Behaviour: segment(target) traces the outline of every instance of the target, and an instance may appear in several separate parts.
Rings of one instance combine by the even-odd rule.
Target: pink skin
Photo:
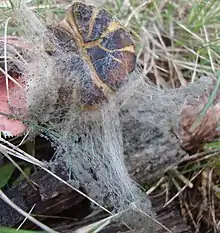
[[[12,109],[15,108],[25,109],[25,103],[24,98],[21,98],[24,92],[24,88],[20,87],[10,80],[9,81],[9,99],[11,103],[9,104],[7,93],[5,77],[6,76],[0,73],[0,112],[7,114],[10,114],[14,115]],[[15,136],[24,133],[26,127],[21,121],[17,120],[10,119],[6,116],[0,114],[0,131],[4,131],[8,132],[12,135]],[[13,77],[18,81],[19,78],[17,74],[13,75]]]
[[[17,113],[21,111],[23,116],[25,111],[27,113],[26,109],[25,94],[25,90],[10,80],[8,80],[9,88],[9,101],[6,86],[6,80],[5,75],[0,72],[0,112],[7,114],[15,115],[14,112],[16,112],[18,116],[22,114]],[[0,131],[5,131],[9,133],[14,136],[24,133],[26,127],[21,121],[17,120],[10,119],[6,116],[0,114]],[[26,49],[31,48],[31,44],[23,41],[23,40],[17,37],[11,36],[7,36],[7,44],[14,46],[17,51],[20,51],[20,49]],[[20,78],[17,73],[13,72],[12,76],[17,82],[22,83]],[[1,37],[0,36],[0,41],[4,41],[5,38]]]

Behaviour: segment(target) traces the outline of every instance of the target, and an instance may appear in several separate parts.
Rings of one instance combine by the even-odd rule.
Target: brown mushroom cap
[[[115,91],[122,86],[125,80],[126,75],[130,73],[134,70],[136,58],[135,53],[134,45],[130,35],[106,10],[102,9],[99,10],[93,6],[82,4],[84,3],[77,2],[72,5],[70,17],[72,17],[74,21],[81,38],[81,44],[86,50],[88,56],[89,56],[91,64],[94,68],[98,76],[102,82],[106,84],[110,88]]]
[[[89,105],[100,103],[107,98],[108,93],[112,93],[118,90],[125,82],[127,75],[133,71],[135,67],[136,60],[134,44],[128,31],[104,9],[97,9],[96,7],[79,2],[75,2],[68,10],[65,19],[56,28],[55,35],[59,38],[61,47],[66,51],[72,48],[73,51],[77,50],[81,58],[89,67],[91,75],[88,75],[88,69],[86,77],[89,79],[85,81],[80,89],[82,101],[87,103]]]

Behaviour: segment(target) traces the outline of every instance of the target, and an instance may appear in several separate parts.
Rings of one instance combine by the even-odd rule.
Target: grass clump
[[[199,1],[191,2],[184,0],[177,1],[148,1],[140,7],[140,1],[117,1],[113,4],[110,0],[108,6],[112,12],[114,14],[125,23],[134,34],[140,37],[136,37],[139,62],[139,65],[143,67],[148,76],[159,86],[163,88],[179,87],[181,85],[185,85],[189,82],[194,82],[194,80],[204,74],[210,75],[218,69],[219,65],[219,30],[220,4],[218,0],[208,1]]]

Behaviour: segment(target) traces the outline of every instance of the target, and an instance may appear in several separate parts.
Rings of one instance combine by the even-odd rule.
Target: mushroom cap
[[[55,35],[59,40],[59,45],[67,52],[71,50],[78,54],[88,69],[85,69],[86,76],[82,81],[82,88],[80,88],[81,104],[94,105],[101,103],[108,98],[108,94],[116,92],[126,81],[127,77],[135,68],[136,61],[135,48],[132,38],[128,31],[114,18],[104,9],[99,9],[91,5],[89,5],[79,2],[74,2],[67,11],[66,18],[55,27],[52,28]]]
[[[71,26],[74,21],[80,40],[80,45],[85,48],[90,61],[100,80],[104,83],[110,88],[115,91],[123,85],[126,75],[130,73],[134,70],[136,60],[134,44],[132,40],[131,36],[127,30],[115,19],[104,9],[98,9],[91,5],[87,5],[81,2],[75,2],[72,6],[68,15],[67,13],[67,20]]]

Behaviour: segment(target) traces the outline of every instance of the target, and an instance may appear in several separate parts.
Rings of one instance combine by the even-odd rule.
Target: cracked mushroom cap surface
[[[82,87],[80,91],[81,102],[91,105],[99,104],[100,103],[107,99],[107,94],[116,92],[126,81],[128,73],[129,74],[135,69],[136,61],[135,48],[134,43],[130,34],[123,26],[104,9],[99,9],[91,5],[89,5],[79,2],[74,2],[67,11],[65,19],[52,29],[55,35],[59,40],[59,43],[63,49],[67,52],[71,50],[76,52],[82,60],[81,62],[87,66],[84,71],[86,77],[83,81]]]

